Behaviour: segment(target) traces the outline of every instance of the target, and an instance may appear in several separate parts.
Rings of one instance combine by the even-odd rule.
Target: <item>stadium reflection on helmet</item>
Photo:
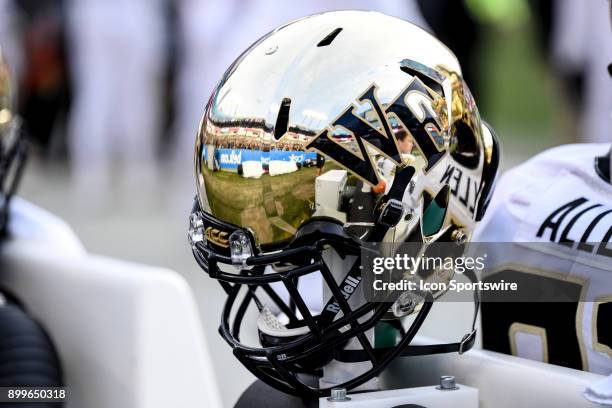
[[[429,33],[405,21],[373,12],[345,11],[319,14],[283,26],[258,40],[229,67],[207,104],[196,141],[195,162],[198,195],[190,221],[190,238],[195,259],[228,293],[219,330],[240,361],[263,381],[288,393],[326,395],[330,388],[309,383],[309,375],[319,376],[321,368],[332,360],[343,362],[368,361],[371,368],[338,386],[353,388],[375,377],[395,356],[466,350],[474,343],[474,330],[459,342],[439,347],[419,347],[409,345],[431,307],[433,295],[425,295],[421,307],[410,307],[408,312],[417,314],[410,329],[399,331],[396,345],[376,349],[366,333],[383,319],[400,315],[397,303],[368,303],[360,294],[359,252],[369,242],[465,242],[484,213],[493,188],[499,156],[495,135],[481,119],[454,55]],[[317,312],[304,297],[298,280],[310,274],[321,275],[324,299]],[[257,312],[257,344],[247,344],[248,334],[240,331],[252,308]],[[343,277],[335,273],[334,262],[350,262]],[[352,284],[350,300],[340,289]],[[347,343],[358,344],[358,350],[344,350]]]
[[[3,56],[2,50],[0,47],[0,232],[5,233],[6,221],[10,199],[17,187],[25,161],[26,148],[26,144],[20,124],[20,121],[15,112],[14,103],[13,80],[8,65]]]

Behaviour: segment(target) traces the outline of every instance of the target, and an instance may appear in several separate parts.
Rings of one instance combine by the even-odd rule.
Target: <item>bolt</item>
[[[349,401],[350,399],[347,395],[347,390],[344,388],[333,388],[332,387],[330,396],[326,399],[331,402],[336,402]]]
[[[451,237],[451,238],[456,244],[460,245],[464,244],[467,240],[467,236],[465,232],[461,229],[457,229],[452,232]]]
[[[447,375],[445,376],[441,376],[440,379],[440,385],[436,388],[440,390],[454,390],[458,389],[454,376]]]
[[[405,212],[404,219],[406,221],[410,221],[413,217],[414,213],[411,209],[407,209]]]

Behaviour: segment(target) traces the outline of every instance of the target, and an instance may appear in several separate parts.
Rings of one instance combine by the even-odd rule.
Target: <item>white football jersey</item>
[[[490,251],[483,277],[495,275],[522,280],[541,287],[554,281],[566,286],[567,293],[574,293],[579,302],[499,303],[483,303],[482,327],[483,347],[524,357],[607,375],[612,372],[612,186],[595,172],[595,158],[606,154],[611,149],[609,144],[573,144],[550,149],[505,173],[498,184],[488,211],[475,233],[474,241],[500,243],[488,247],[500,249]]]
[[[85,248],[69,225],[65,221],[41,208],[19,197],[16,196],[11,199],[8,225],[9,241],[27,241],[39,247],[41,251],[47,250],[56,252],[60,252],[68,256],[79,256],[85,254]]]

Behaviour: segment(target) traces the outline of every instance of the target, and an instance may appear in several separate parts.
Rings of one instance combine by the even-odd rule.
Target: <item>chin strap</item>
[[[378,360],[383,358],[398,347],[404,348],[398,356],[413,356],[456,352],[462,354],[472,348],[475,342],[477,332],[476,328],[477,318],[480,306],[480,293],[477,288],[474,293],[474,310],[472,322],[471,331],[463,336],[459,342],[427,345],[409,345],[411,339],[402,339],[398,345],[391,347],[377,348],[373,350],[375,356]],[[334,353],[334,358],[338,361],[346,363],[352,363],[364,361],[368,361],[369,357],[364,350],[340,350]],[[476,274],[471,269],[464,273],[473,283],[477,282]],[[422,308],[427,308],[424,316],[418,316],[417,319],[421,322],[429,312],[431,305],[424,304]],[[419,315],[424,311],[422,309]],[[429,301],[425,302],[433,302],[433,300]]]
[[[427,345],[409,346],[407,350],[401,355],[417,355],[456,352],[462,354],[472,348],[475,342],[477,332],[476,325],[481,302],[480,293],[477,285],[474,294],[474,308],[471,328],[470,332],[464,335],[460,342],[435,345]],[[477,283],[478,279],[474,271],[472,270],[468,270],[463,274],[473,283]],[[415,352],[411,352],[411,348],[415,350]]]

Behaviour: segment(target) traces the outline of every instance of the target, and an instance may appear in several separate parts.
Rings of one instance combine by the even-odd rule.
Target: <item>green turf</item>
[[[302,168],[295,172],[276,176],[265,174],[259,179],[245,178],[235,173],[219,171],[213,172],[207,169],[203,170],[207,179],[207,193],[212,211],[217,217],[234,224],[251,227],[262,243],[281,240],[292,236],[291,231],[270,223],[269,219],[277,217],[279,225],[286,223],[295,228],[310,217],[314,208],[314,184],[316,173],[316,168]]]
[[[568,142],[572,135],[567,130],[566,122],[570,116],[568,104],[563,100],[563,94],[548,62],[547,57],[537,41],[533,19],[528,18],[522,23],[512,26],[485,26],[480,55],[480,80],[477,99],[482,116],[492,125],[499,135],[506,154],[515,154],[525,157],[530,156],[546,148]]]

